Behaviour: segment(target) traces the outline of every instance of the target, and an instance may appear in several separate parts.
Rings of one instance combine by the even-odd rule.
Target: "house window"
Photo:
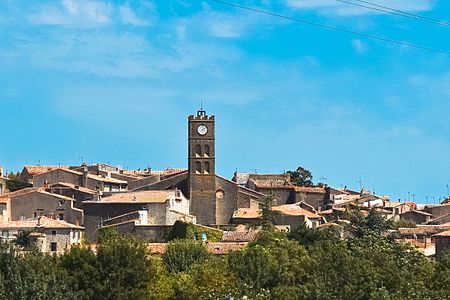
[[[64,200],[59,200],[59,206],[64,206],[65,202]]]
[[[64,215],[65,214],[62,213],[58,214],[59,221],[60,220],[64,220]]]
[[[9,231],[7,230],[2,230],[2,238],[8,238],[9,236]]]
[[[57,243],[55,242],[51,242],[50,245],[50,250],[53,252],[57,251]]]
[[[56,230],[52,230],[51,233],[51,235],[55,236],[57,233],[57,231]]]

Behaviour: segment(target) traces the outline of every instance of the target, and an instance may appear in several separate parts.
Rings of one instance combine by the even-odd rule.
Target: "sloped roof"
[[[256,219],[261,218],[261,211],[260,209],[246,208],[238,208],[233,214],[233,218],[253,219]]]
[[[312,193],[326,193],[326,192],[325,188],[319,187],[306,187],[294,186],[294,188],[295,192]]]
[[[383,204],[384,202],[383,206],[386,208],[395,208],[403,205],[407,205],[411,207],[411,205],[405,202],[398,202],[384,201]]]
[[[123,184],[127,184],[127,181],[121,180],[115,178],[107,177],[100,176],[92,174],[88,174],[87,176],[88,178],[103,182],[110,183]]]
[[[323,218],[317,214],[307,210],[301,207],[297,204],[286,204],[284,205],[276,206],[272,207],[272,210],[280,212],[282,214],[292,216],[305,216],[312,219]]]
[[[141,191],[118,193],[108,197],[104,197],[99,201],[86,201],[82,203],[97,203],[101,204],[120,203],[163,203],[167,201],[170,197],[175,196],[176,190],[145,190]]]
[[[39,228],[72,229],[84,229],[84,227],[78,226],[67,222],[62,220],[58,220],[42,216],[39,221],[35,219],[16,221],[0,221],[0,229],[6,228],[11,229],[22,229],[30,228],[30,229],[38,227]],[[37,224],[40,223],[40,225]]]
[[[48,172],[49,171],[57,169],[69,169],[69,166],[25,166],[24,168],[29,174],[34,175],[35,175]]]
[[[68,197],[58,194],[45,191],[45,189],[41,187],[42,188],[27,188],[19,190],[14,192],[8,193],[5,194],[0,196],[0,200],[5,200],[25,195],[32,193],[38,193],[53,196],[53,197],[68,201],[73,201],[73,199],[69,197]]]
[[[96,194],[96,191],[90,189],[77,185],[70,183],[63,182],[59,182],[57,183],[51,184],[50,187],[55,187],[53,186],[59,185],[75,190],[85,193],[90,194]]]
[[[415,210],[410,210],[406,212],[400,214],[400,216],[402,215],[414,213],[423,215],[428,216],[434,216],[431,214],[423,211]]]
[[[251,178],[248,180],[253,182],[257,188],[274,189],[292,189],[293,185],[287,180],[281,179],[255,179]]]
[[[430,235],[442,232],[450,229],[450,227],[446,226],[445,226],[444,226],[422,225],[414,228],[399,228],[398,230],[401,235],[414,235],[412,234],[421,235]]]
[[[309,211],[301,207],[297,204],[285,204],[287,205],[272,206],[272,210],[288,216],[305,216],[311,219],[317,219],[322,217],[315,213]],[[233,213],[233,218],[252,219],[256,219],[261,218],[262,214],[261,209],[245,208],[240,208]]]
[[[433,235],[433,237],[450,237],[450,230],[446,231]]]
[[[259,231],[259,229],[249,229],[247,230],[226,231],[223,234],[222,238],[222,242],[249,242],[254,240]]]

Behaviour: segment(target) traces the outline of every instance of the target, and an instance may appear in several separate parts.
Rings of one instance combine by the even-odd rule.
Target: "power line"
[[[340,2],[359,7],[365,8],[371,10],[387,13],[412,19],[430,23],[445,27],[450,27],[450,23],[446,21],[430,18],[400,10],[370,2],[361,0],[352,0],[357,2],[364,3],[360,4],[349,1],[343,0],[335,0]],[[364,5],[364,4],[368,4],[369,5]]]
[[[254,12],[271,16],[276,17],[282,18],[287,20],[294,21],[327,29],[355,35],[376,40],[382,41],[388,43],[420,49],[438,53],[450,54],[450,51],[447,51],[407,42],[400,41],[369,34],[359,32],[347,29],[324,24],[310,21],[293,17],[283,15],[276,13],[255,8],[253,8],[233,3],[220,0],[210,0],[210,1],[226,5],[237,8]]]

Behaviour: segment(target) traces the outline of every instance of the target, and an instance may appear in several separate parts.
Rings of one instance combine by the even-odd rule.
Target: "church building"
[[[215,116],[208,116],[205,110],[201,109],[194,115],[188,116],[188,176],[187,193],[191,203],[190,214],[196,216],[198,223],[206,225],[220,225],[229,224],[235,210],[239,208],[258,208],[259,200],[265,195],[253,190],[240,186],[235,182],[231,181],[216,174],[215,147]]]

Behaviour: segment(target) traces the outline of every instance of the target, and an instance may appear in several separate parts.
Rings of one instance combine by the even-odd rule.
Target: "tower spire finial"
[[[200,117],[206,117],[207,115],[206,116],[206,112],[203,108],[203,100],[201,100],[201,105],[200,110],[197,111],[197,116]]]

